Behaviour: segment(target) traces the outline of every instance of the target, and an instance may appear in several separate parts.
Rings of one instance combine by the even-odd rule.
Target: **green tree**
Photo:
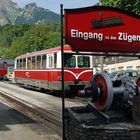
[[[3,35],[1,39],[0,40],[0,56],[2,56],[5,58],[14,58],[19,55],[32,52],[50,48],[60,45],[60,25],[56,24],[40,24],[38,25],[16,25],[8,25],[1,28],[0,29],[0,35]]]
[[[128,11],[133,13],[138,14],[140,15],[140,0],[100,0],[101,5],[106,6],[106,5],[114,7],[116,7],[127,10]]]
[[[29,30],[30,26],[26,25],[7,25],[0,27],[0,47],[7,47],[7,48],[11,46],[13,40],[14,40],[19,37],[23,36],[26,31]]]

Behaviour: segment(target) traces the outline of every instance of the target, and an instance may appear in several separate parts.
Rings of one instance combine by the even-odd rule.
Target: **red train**
[[[31,88],[35,88],[48,90],[53,91],[61,91],[61,74],[62,76],[61,69],[61,47],[55,47],[57,48],[53,48],[36,52],[26,54],[16,57],[15,62],[15,82]],[[66,45],[65,47],[64,45],[64,82],[65,82],[64,86],[66,93],[70,94],[80,93],[84,93],[85,89],[87,89],[88,88],[90,83],[89,82],[90,77],[93,75],[93,63],[92,56],[90,55],[78,55],[74,52],[72,51],[70,46]]]
[[[5,79],[6,80],[10,78],[14,71],[14,60],[10,60],[0,59],[0,79]]]

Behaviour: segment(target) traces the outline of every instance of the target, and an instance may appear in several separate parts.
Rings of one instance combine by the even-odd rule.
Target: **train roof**
[[[16,57],[17,59],[27,57],[35,56],[45,54],[51,53],[55,53],[61,51],[61,46],[53,48],[52,48],[45,50],[38,51],[30,53],[27,53]],[[72,52],[72,50],[70,46],[69,45],[65,45],[64,48],[64,52],[68,52],[66,53],[71,52]]]

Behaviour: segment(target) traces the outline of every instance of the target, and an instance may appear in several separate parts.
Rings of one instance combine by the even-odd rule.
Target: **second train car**
[[[16,56],[15,63],[15,82],[19,84],[21,84],[28,87],[42,89],[53,91],[57,91],[57,93],[61,93],[58,91],[61,91],[62,87],[61,82],[62,77],[60,76],[62,75],[61,68],[62,67],[61,60],[61,47],[55,47],[57,48],[53,48],[36,52],[24,54],[17,57]],[[89,81],[93,74],[93,60],[91,55],[78,55],[74,52],[72,51],[70,46],[66,45],[64,47],[64,86],[65,90],[69,95],[76,94],[84,94],[86,90],[90,85]]]

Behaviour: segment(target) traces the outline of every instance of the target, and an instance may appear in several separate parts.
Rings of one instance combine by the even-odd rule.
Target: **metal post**
[[[104,68],[104,64],[103,60],[104,62],[104,57],[102,56],[100,56],[100,62],[101,68],[101,72],[103,72]]]
[[[62,73],[62,132],[63,136],[62,139],[65,140],[65,98],[64,83],[64,53],[63,44],[64,46],[63,37],[63,4],[61,4],[60,7],[61,22],[61,61],[62,67],[61,65]]]
[[[118,57],[114,56],[115,66],[115,71],[117,71],[117,65],[116,67],[117,62],[117,58]]]

